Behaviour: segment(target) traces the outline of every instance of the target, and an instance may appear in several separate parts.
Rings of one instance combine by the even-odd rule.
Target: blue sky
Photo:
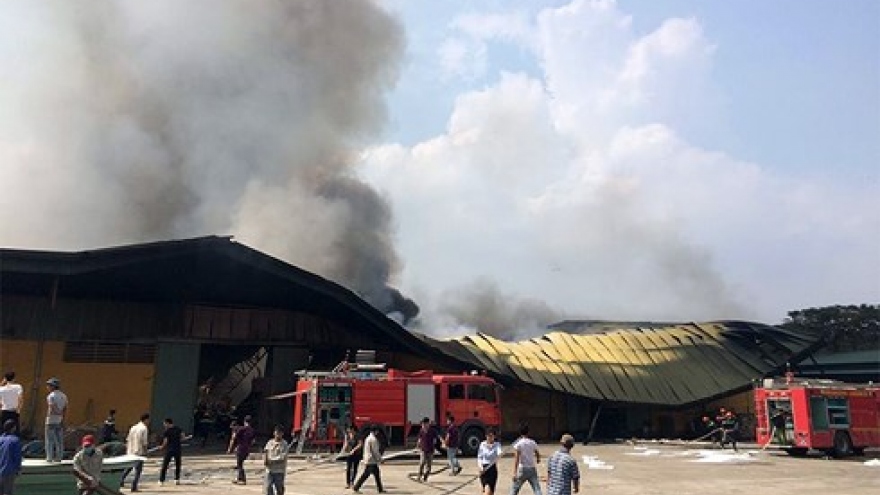
[[[724,133],[700,133],[697,123],[693,131],[705,146],[720,147],[744,159],[758,160],[820,174],[830,165],[854,171],[876,168],[880,155],[880,69],[880,3],[869,0],[838,2],[788,0],[769,2],[758,0],[731,2],[711,2],[688,0],[617,2],[621,10],[631,15],[635,33],[647,34],[669,17],[695,18],[705,30],[707,38],[717,47],[711,76],[722,103],[713,117],[727,126]],[[436,54],[454,19],[462,14],[481,12],[539,11],[544,6],[560,6],[569,2],[447,2],[391,1],[392,10],[400,15],[406,27],[409,44],[403,77],[389,99],[391,112],[390,138],[408,145],[443,131],[456,94],[488,84],[497,79],[499,71],[525,71],[534,75],[538,69],[534,57],[515,47],[495,46],[488,73],[483,78],[441,80]]]
[[[743,318],[779,322],[788,310],[828,304],[880,301],[880,226],[876,212],[880,171],[880,6],[877,2],[763,1],[729,2],[417,2],[391,2],[407,30],[407,57],[399,84],[389,97],[390,119],[386,146],[369,159],[367,178],[390,195],[398,213],[400,245],[407,262],[404,287],[438,294],[430,285],[498,291],[512,301],[541,301],[582,317],[686,319]],[[524,80],[534,83],[551,115],[514,139],[490,117],[520,105],[515,93],[532,89]],[[496,140],[526,156],[537,153],[568,164],[520,163],[516,151],[503,157],[531,187],[480,168],[481,149],[498,150]],[[630,91],[637,102],[622,100],[573,118],[592,135],[585,141],[559,120],[583,95],[612,93]],[[446,212],[460,208],[480,225],[441,226],[450,216],[423,213],[434,208]],[[625,71],[627,62],[641,72],[632,88],[618,89],[608,71]],[[451,144],[462,131],[449,130],[460,119],[470,119],[475,141],[465,145]],[[597,190],[622,182],[633,189],[612,198],[597,198]],[[613,140],[640,149],[622,161],[615,158]],[[556,236],[583,250],[568,249],[546,240]],[[449,61],[450,46],[464,47],[455,65]],[[553,11],[556,19],[541,28],[539,18]],[[533,132],[556,136],[532,143]],[[597,229],[593,234],[578,234],[564,229]],[[543,213],[529,211],[536,203],[548,207]],[[435,248],[421,241],[424,235],[435,239]],[[467,195],[486,195],[488,205]],[[566,219],[566,226],[552,226],[554,219]],[[439,297],[455,297],[453,288]]]
[[[686,321],[741,319],[778,323],[792,310],[836,304],[880,303],[880,5],[875,1],[643,1],[579,0],[535,1],[393,0],[377,2],[171,0],[83,2],[16,1],[0,21],[0,245],[39,249],[77,249],[214,234],[224,235],[345,285],[373,302],[388,282],[420,305],[423,331],[441,336],[491,327],[508,338],[535,334],[548,322],[568,318]]]

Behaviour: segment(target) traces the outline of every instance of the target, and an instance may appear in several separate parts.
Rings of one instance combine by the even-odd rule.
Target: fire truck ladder
[[[311,386],[305,394],[306,408],[306,417],[303,424],[297,444],[296,453],[301,454],[311,431],[312,425],[315,420],[315,417],[317,405],[317,393],[315,393],[315,386]]]

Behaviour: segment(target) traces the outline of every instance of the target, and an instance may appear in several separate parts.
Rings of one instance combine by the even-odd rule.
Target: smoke
[[[245,0],[157,1],[145,2],[22,2],[11,5],[8,25],[0,29],[0,182],[0,242],[6,245],[71,249],[210,234],[234,234],[240,241],[346,285],[386,312],[396,311],[408,319],[419,310],[413,303],[387,285],[401,269],[391,238],[392,218],[387,202],[352,173],[354,151],[378,135],[387,117],[383,97],[396,81],[405,42],[401,26],[372,2]]]
[[[441,294],[438,300],[436,309],[428,308],[424,316],[420,317],[420,322],[429,322],[429,332],[446,332],[452,335],[477,331],[491,335],[503,340],[514,341],[545,333],[547,326],[566,318],[563,313],[540,299],[520,297],[501,291],[496,282],[486,279],[479,279],[456,289]]]

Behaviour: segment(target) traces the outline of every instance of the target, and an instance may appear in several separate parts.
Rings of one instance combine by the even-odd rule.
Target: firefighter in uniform
[[[737,443],[737,439],[739,426],[739,422],[737,417],[733,411],[727,411],[721,421],[721,428],[722,432],[721,443],[721,447],[723,450],[727,443],[730,443],[735,452],[738,452]]]

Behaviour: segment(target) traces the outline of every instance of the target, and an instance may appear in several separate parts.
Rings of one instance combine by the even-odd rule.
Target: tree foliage
[[[831,349],[837,351],[880,349],[880,305],[863,305],[840,305],[791,311],[781,326],[792,331],[806,330],[824,332],[830,343]]]

